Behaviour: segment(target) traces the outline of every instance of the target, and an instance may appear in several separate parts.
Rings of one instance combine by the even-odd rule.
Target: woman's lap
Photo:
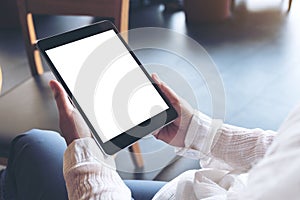
[[[0,186],[3,192],[5,199],[56,199],[67,199],[67,193],[65,183],[63,176],[63,155],[66,148],[66,144],[63,138],[58,133],[51,131],[38,130],[34,129],[14,139],[11,145],[10,155],[7,168],[2,176],[5,180],[1,180],[2,184]],[[129,180],[124,183],[131,189],[133,197],[137,200],[140,199],[151,199],[155,194],[165,183],[163,182]]]
[[[67,199],[67,196],[65,184],[63,176],[63,156],[66,146],[64,139],[57,133],[52,131],[43,131],[34,129],[24,134],[19,136],[12,141],[7,169],[5,172],[5,178],[4,193],[5,199]]]
[[[125,180],[124,182],[131,191],[132,193],[132,197],[136,200],[145,200],[152,199],[152,198],[166,183],[167,182],[155,181],[137,180]]]

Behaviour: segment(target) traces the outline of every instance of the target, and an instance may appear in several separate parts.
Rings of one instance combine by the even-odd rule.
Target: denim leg
[[[52,131],[44,131],[35,129],[17,137],[12,141],[7,168],[4,172],[3,194],[5,200],[18,199],[23,199],[38,200],[36,199],[51,200],[58,199],[60,200],[67,199],[67,192],[63,175],[63,155],[66,148],[65,140],[57,133]]]
[[[148,200],[152,199],[157,192],[166,184],[166,182],[156,181],[135,180],[125,180],[124,182],[131,191],[133,199],[136,200]]]
[[[44,131],[35,129],[19,136],[12,141],[8,164],[7,168],[2,175],[4,177],[4,181],[1,186],[5,186],[2,189],[5,199],[6,200],[18,199],[31,200],[41,199],[46,200],[62,200],[67,199],[67,192],[63,175],[63,155],[66,148],[66,144],[63,138],[58,133],[51,131]],[[135,180],[126,180],[125,183],[130,189],[135,200],[143,199],[144,200],[151,199],[166,182]]]

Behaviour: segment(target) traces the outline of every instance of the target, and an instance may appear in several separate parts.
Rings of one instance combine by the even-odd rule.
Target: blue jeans
[[[7,169],[1,173],[0,180],[0,195],[0,199],[10,200],[15,199],[23,199],[34,200],[38,199],[49,200],[59,200],[68,199],[67,192],[63,175],[63,155],[66,148],[65,140],[57,133],[52,131],[44,131],[35,129],[17,137],[12,142]],[[132,197],[137,200],[140,199],[151,199],[155,194],[166,182],[147,181],[129,180],[124,182],[132,190]]]

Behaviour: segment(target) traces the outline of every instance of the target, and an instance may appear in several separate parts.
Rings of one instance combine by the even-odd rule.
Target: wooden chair
[[[99,17],[112,17],[116,26],[120,32],[128,30],[128,18],[129,0],[63,0],[17,0],[18,4],[21,24],[24,36],[28,59],[31,69],[33,75],[41,74],[43,73],[43,69],[40,56],[38,52],[35,47],[36,38],[36,34],[32,17],[32,14],[59,15],[83,15]]]
[[[54,78],[50,72],[44,73],[40,55],[35,46],[36,40],[36,32],[33,19],[33,14],[48,15],[80,15],[113,18],[116,26],[121,32],[128,30],[128,20],[129,0],[40,0],[17,0],[21,26],[24,38],[29,65],[31,70],[32,78],[19,85],[1,96],[0,101],[0,153],[0,157],[7,156],[10,141],[18,134],[32,128],[37,128],[59,130],[58,125],[58,117],[57,110],[48,85],[49,80]],[[143,160],[140,153],[139,145],[136,143],[129,149],[134,152],[133,160],[137,168],[143,168]]]

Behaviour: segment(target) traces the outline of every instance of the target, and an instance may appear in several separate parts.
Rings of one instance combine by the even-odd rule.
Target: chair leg
[[[292,3],[292,0],[289,0],[288,11],[286,12],[290,12]]]
[[[129,147],[129,151],[132,152],[131,156],[134,164],[137,169],[142,169],[144,166],[143,156],[142,158],[140,147],[138,143],[137,143],[133,144],[133,145]]]
[[[129,15],[128,17],[129,9],[129,0],[120,0],[122,1],[121,5],[118,9],[121,11],[116,13],[121,16],[115,16],[115,24],[117,28],[118,28],[120,32],[124,32],[128,31],[128,27]]]
[[[122,0],[122,3],[120,8],[120,12],[116,12],[121,14],[119,15],[121,16],[116,16],[115,19],[115,24],[121,33],[124,32],[128,31],[128,27],[129,15],[128,17],[129,9],[129,0]],[[138,143],[136,143],[129,147],[129,151],[132,152],[133,152],[132,157],[132,159],[134,163],[137,168],[142,168],[144,167],[143,156],[142,158],[140,147]],[[123,33],[122,36],[126,42],[128,39],[128,35]]]
[[[23,34],[28,60],[30,66],[31,72],[33,76],[43,73],[43,69],[40,55],[37,49],[35,48],[36,36],[32,14],[26,12],[26,7],[25,3],[27,3],[23,0],[18,0],[18,5],[20,22],[22,27]]]

